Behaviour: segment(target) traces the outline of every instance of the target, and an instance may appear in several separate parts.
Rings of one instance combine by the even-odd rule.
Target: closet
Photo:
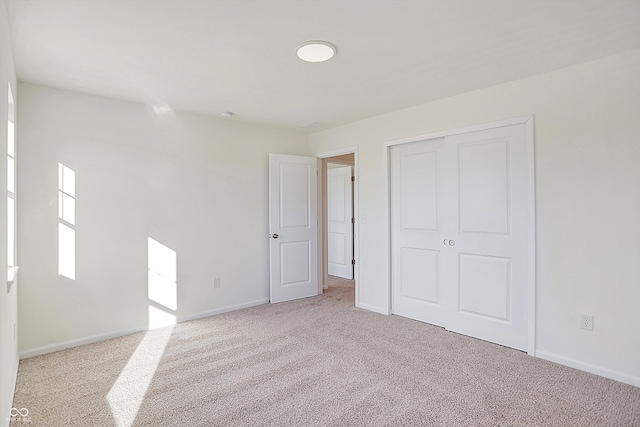
[[[391,205],[392,313],[398,315],[444,327],[449,330],[521,350],[527,350],[528,336],[528,297],[531,264],[533,199],[532,151],[525,124],[517,124],[392,146],[390,152]]]

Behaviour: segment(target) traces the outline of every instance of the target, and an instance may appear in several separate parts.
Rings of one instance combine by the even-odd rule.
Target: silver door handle
[[[272,238],[276,239],[280,236],[278,234],[274,233],[273,235],[272,233]]]
[[[448,242],[449,246],[453,246],[455,245],[455,241],[453,240],[449,240]]]

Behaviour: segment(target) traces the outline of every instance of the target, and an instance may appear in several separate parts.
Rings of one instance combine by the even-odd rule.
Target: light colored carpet
[[[523,353],[396,316],[385,316],[353,308],[354,292],[352,282],[334,279],[331,288],[322,296],[274,305],[265,305],[27,359],[20,362],[14,407],[28,409],[31,426],[404,426],[640,426],[640,389],[532,357]],[[11,426],[25,425],[17,419]]]

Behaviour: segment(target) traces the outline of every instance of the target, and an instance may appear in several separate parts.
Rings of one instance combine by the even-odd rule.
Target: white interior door
[[[447,329],[521,350],[527,350],[528,326],[528,270],[533,267],[528,265],[529,233],[528,205],[530,193],[525,125],[516,125],[452,136],[447,138],[447,144],[453,156],[453,161],[448,175],[451,193],[457,201],[457,206],[450,218],[452,223],[446,239],[451,271],[457,272],[457,284],[451,288],[454,307]]]
[[[352,220],[353,216],[352,195],[352,166],[327,169],[327,218],[328,236],[327,240],[328,262],[328,274],[348,279],[353,279],[353,225]]]
[[[526,350],[528,333],[528,270],[534,267],[528,265],[529,235],[528,201],[531,196],[528,169],[526,130],[524,125],[514,125],[392,147],[391,155],[392,233],[392,313],[443,326],[450,330],[517,349]]]
[[[440,326],[446,326],[445,287],[447,271],[443,268],[442,242],[446,233],[445,191],[443,187],[443,182],[438,175],[445,166],[444,159],[445,139],[437,139],[421,142],[394,146],[391,153],[392,213],[392,313]]]
[[[317,159],[309,157],[269,154],[269,202],[270,276],[270,302],[275,303],[318,295],[317,210]]]

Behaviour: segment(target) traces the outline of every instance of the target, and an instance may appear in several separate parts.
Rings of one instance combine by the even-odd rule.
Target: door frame
[[[318,194],[319,200],[319,224],[318,228],[319,254],[319,269],[320,273],[319,288],[319,293],[328,288],[328,249],[327,245],[328,235],[327,210],[327,168],[328,158],[334,157],[347,154],[354,154],[353,175],[355,179],[353,187],[353,216],[355,219],[353,226],[353,239],[354,243],[353,252],[353,257],[356,261],[354,267],[355,297],[355,306],[358,307],[360,299],[358,282],[359,282],[359,201],[359,196],[358,189],[359,185],[358,164],[358,146],[351,146],[319,153],[315,156],[321,161],[318,184],[319,188]]]
[[[388,303],[387,312],[391,314],[392,294],[392,238],[391,215],[391,155],[390,151],[392,146],[484,130],[523,124],[525,125],[527,152],[527,177],[529,182],[528,219],[529,234],[528,238],[529,244],[527,261],[529,266],[527,285],[528,324],[527,333],[527,353],[535,357],[536,315],[536,267],[535,192],[535,161],[534,138],[534,115],[530,115],[517,117],[488,123],[480,124],[433,133],[413,136],[389,141],[384,144],[384,158],[387,169],[386,179],[388,214],[388,240],[387,257],[389,264],[388,293]]]

